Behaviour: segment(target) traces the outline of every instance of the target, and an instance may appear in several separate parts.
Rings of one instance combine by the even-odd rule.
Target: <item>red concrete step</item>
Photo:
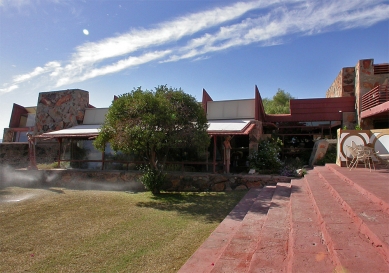
[[[291,184],[292,190],[290,200],[291,203],[290,208],[291,212],[290,217],[291,228],[289,236],[289,244],[288,251],[289,255],[288,260],[288,268],[287,272],[315,272],[320,273],[335,272],[335,265],[329,252],[324,238],[321,229],[317,214],[315,212],[314,205],[308,191],[306,179],[292,179]]]
[[[178,272],[182,273],[205,272],[211,272],[213,269],[216,263],[238,230],[249,211],[255,202],[268,195],[272,195],[275,189],[275,186],[267,186],[262,189],[256,188],[250,189],[248,192],[229,214],[198,249],[181,268]],[[246,221],[252,217],[250,212],[248,218]],[[254,205],[258,207],[258,204]]]
[[[311,197],[313,201],[315,209],[321,223],[321,227],[324,238],[331,256],[331,260],[335,263],[336,271],[345,272],[388,272],[389,266],[383,257],[377,251],[376,247],[372,246],[370,242],[364,235],[360,233],[358,228],[354,221],[332,195],[320,177],[317,171],[313,170],[308,173],[305,177]]]
[[[211,272],[245,272],[250,264],[251,258],[259,241],[259,235],[263,225],[267,217],[267,215],[274,193],[277,194],[278,187],[272,186],[266,186],[260,193],[242,221],[241,225],[219,258],[215,263],[214,267]]]
[[[324,167],[315,167],[315,170],[319,175],[330,191],[333,196],[353,220],[354,224],[356,224],[359,232],[365,235],[373,246],[375,246],[377,250],[388,263],[389,261],[389,214],[383,211],[383,208],[369,199],[354,187],[355,183],[351,185],[339,178],[339,176],[328,168],[323,166]]]
[[[335,173],[343,180],[356,188],[360,193],[364,195],[373,202],[381,206],[384,211],[389,214],[389,188],[388,184],[389,178],[389,171],[385,169],[380,169],[372,170],[371,172],[364,168],[357,168],[350,170],[344,167],[340,167],[335,164],[326,164],[326,167]]]
[[[278,183],[276,190],[273,196],[270,208],[265,222],[259,235],[259,242],[253,255],[251,261],[249,268],[247,272],[286,272],[287,266],[289,229],[290,229],[289,222],[289,214],[290,210],[289,205],[291,189],[291,183]]]

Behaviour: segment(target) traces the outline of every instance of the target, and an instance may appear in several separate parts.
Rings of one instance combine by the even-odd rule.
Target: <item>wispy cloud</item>
[[[244,46],[255,43],[263,46],[280,45],[284,39],[291,36],[314,35],[324,32],[371,26],[376,23],[388,19],[389,5],[386,1],[372,0],[317,1],[289,0],[275,0],[271,1],[259,0],[260,1],[240,2],[231,5],[182,16],[147,29],[134,29],[121,35],[83,44],[77,47],[69,60],[49,62],[42,67],[37,67],[29,73],[15,76],[0,92],[6,93],[15,90],[24,82],[34,80],[39,81],[44,79],[45,83],[53,87],[59,87],[105,75],[118,72],[131,67],[138,66],[151,62],[174,62],[185,59],[191,59],[195,61],[209,58],[213,52]]]
[[[18,87],[19,89],[19,86],[15,84],[14,84],[12,85],[11,85],[5,88],[0,89],[0,93],[7,93],[12,92],[12,91],[17,89]]]

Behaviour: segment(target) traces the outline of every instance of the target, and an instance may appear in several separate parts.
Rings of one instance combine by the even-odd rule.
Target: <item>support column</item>
[[[30,133],[27,133],[29,148],[28,153],[29,151],[29,162],[28,169],[31,170],[36,170],[38,169],[36,165],[35,145],[35,140],[34,136]]]
[[[215,135],[213,136],[214,142],[213,157],[213,173],[216,173],[216,150],[217,140],[217,136]]]
[[[58,168],[59,168],[61,167],[60,162],[61,164],[61,159],[62,143],[62,138],[58,138],[59,145],[58,158]]]

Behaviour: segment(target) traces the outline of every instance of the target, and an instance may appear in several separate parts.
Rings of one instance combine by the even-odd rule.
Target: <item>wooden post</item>
[[[104,170],[105,160],[105,151],[106,145],[105,143],[104,150],[102,152],[102,163],[101,170]],[[127,166],[127,171],[128,169],[128,164]]]
[[[217,136],[215,135],[213,136],[214,140],[214,144],[213,155],[213,173],[216,173],[216,150],[217,140]]]
[[[58,168],[59,168],[61,167],[60,162],[61,164],[61,159],[62,143],[62,138],[58,138],[59,145],[58,158]]]

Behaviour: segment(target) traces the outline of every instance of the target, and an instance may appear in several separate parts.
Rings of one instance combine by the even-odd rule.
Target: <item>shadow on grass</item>
[[[247,192],[245,191],[234,191],[236,192],[208,193],[161,193],[160,195],[152,197],[152,201],[148,202],[141,202],[137,203],[137,206],[167,211],[175,211],[181,214],[197,217],[202,215],[206,221],[210,223],[217,222],[221,222],[231,211]]]

